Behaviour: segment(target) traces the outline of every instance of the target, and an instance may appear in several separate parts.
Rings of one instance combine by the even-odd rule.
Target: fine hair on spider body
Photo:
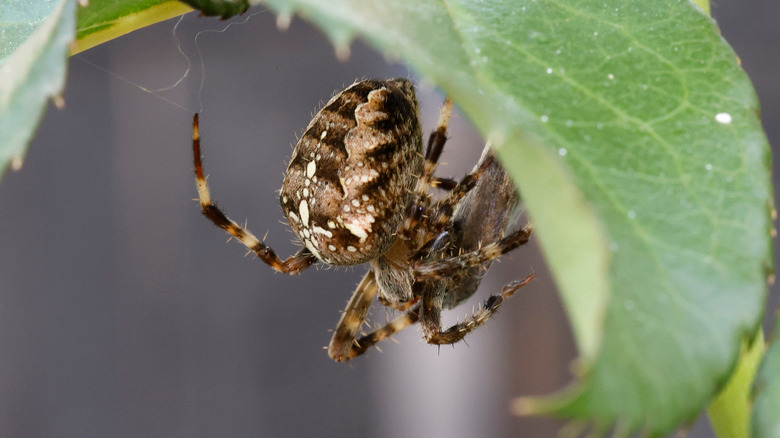
[[[453,101],[445,99],[436,129],[432,132],[424,151],[414,85],[407,78],[358,81],[332,97],[312,119],[293,151],[279,196],[283,212],[304,247],[284,261],[250,231],[228,218],[214,203],[202,168],[198,115],[193,118],[193,156],[201,213],[252,251],[275,271],[291,274],[299,273],[318,261],[336,266],[370,263],[370,268],[347,304],[327,349],[331,359],[344,362],[361,354],[376,343],[419,321],[426,340],[433,344],[453,344],[490,318],[504,300],[534,277],[508,283],[498,294],[490,296],[470,318],[449,328],[441,329],[440,310],[451,308],[473,295],[492,261],[527,242],[533,229],[528,225],[508,233],[519,199],[512,181],[487,147],[475,169],[459,181],[434,176],[445,141]],[[372,302],[377,295],[380,303],[404,314],[374,332],[357,337]],[[447,191],[442,198],[436,200],[428,192],[433,187]]]

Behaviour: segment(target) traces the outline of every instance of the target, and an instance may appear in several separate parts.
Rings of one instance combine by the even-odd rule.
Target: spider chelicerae
[[[197,189],[203,214],[256,254],[264,262],[279,272],[298,274],[318,261],[333,265],[354,265],[369,262],[371,268],[357,287],[339,321],[327,350],[331,358],[337,361],[351,360],[382,340],[419,321],[426,340],[432,344],[453,344],[483,323],[496,311],[503,300],[528,283],[534,275],[506,284],[498,294],[490,296],[469,318],[445,330],[441,326],[441,310],[454,307],[474,294],[485,271],[495,259],[527,242],[531,233],[530,224],[508,233],[519,198],[511,180],[487,147],[475,169],[459,181],[433,175],[444,146],[453,101],[446,99],[424,152],[415,91],[410,80],[400,79],[358,81],[333,97],[312,119],[293,151],[279,196],[283,211],[304,247],[285,261],[247,229],[231,220],[213,203],[202,167],[197,113],[193,121],[193,150]],[[357,334],[376,295],[383,305],[404,312],[399,317],[366,335]],[[431,187],[446,191],[437,199],[429,193]]]

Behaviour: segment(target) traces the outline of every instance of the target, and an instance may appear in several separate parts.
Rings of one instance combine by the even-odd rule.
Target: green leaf
[[[755,339],[750,344],[746,341],[743,345],[741,357],[735,371],[725,386],[707,409],[708,416],[714,431],[719,438],[748,438],[750,434],[750,420],[751,390],[758,366],[763,356],[765,347],[763,335],[763,329],[759,329]]]
[[[753,438],[780,438],[780,387],[780,312],[775,322],[774,330],[770,340],[770,346],[759,369],[754,386],[754,401],[751,422]]]
[[[48,98],[59,95],[63,89],[68,48],[74,37],[75,19],[75,0],[62,0],[55,2],[21,0],[3,4],[0,14],[0,177],[10,165],[20,166],[27,146],[42,116]]]
[[[382,50],[400,56],[452,96],[494,146],[521,189],[525,203],[536,224],[537,235],[558,282],[582,356],[578,369],[581,379],[567,391],[551,399],[521,401],[523,412],[543,412],[590,421],[596,433],[614,427],[618,436],[634,431],[659,436],[699,413],[734,368],[742,340],[756,332],[766,294],[765,279],[770,265],[770,153],[757,116],[757,104],[749,81],[711,20],[690,2],[673,0],[645,2],[587,0],[514,2],[459,0],[446,1],[399,0],[394,2],[273,0],[267,2],[287,21],[294,11],[320,25],[343,55],[352,36],[360,35]]]
[[[181,2],[174,0],[90,0],[87,6],[79,8],[78,14],[77,37],[76,47],[72,50],[72,54],[78,53],[85,50],[143,27],[181,15],[193,9]]]

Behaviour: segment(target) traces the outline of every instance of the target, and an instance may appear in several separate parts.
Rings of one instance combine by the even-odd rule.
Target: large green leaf
[[[754,400],[752,417],[751,421],[752,437],[757,438],[780,438],[780,314],[778,312],[773,333],[770,339],[770,346],[761,364],[754,386]]]
[[[0,177],[11,163],[20,165],[27,146],[41,118],[48,98],[60,94],[64,85],[67,49],[74,37],[75,19],[75,0],[61,0],[57,2],[14,0],[0,6]]]
[[[770,205],[769,150],[756,115],[757,105],[750,83],[710,19],[688,1],[627,2],[623,1],[440,1],[400,0],[396,2],[272,0],[267,2],[286,18],[296,11],[321,26],[343,53],[350,38],[357,33],[385,51],[401,56],[450,94],[495,147],[520,186],[528,208],[537,225],[539,239],[557,279],[583,356],[580,365],[581,381],[555,399],[525,401],[519,405],[525,412],[550,412],[591,421],[597,431],[616,426],[619,433],[640,430],[649,435],[661,435],[698,412],[733,370],[742,340],[756,331],[766,293],[765,278],[770,265]]]
[[[279,13],[282,24],[296,11],[317,24],[332,38],[339,54],[347,54],[349,41],[358,34],[383,51],[400,56],[451,95],[492,144],[522,190],[524,201],[536,224],[537,234],[560,288],[581,354],[577,383],[556,398],[518,402],[523,412],[548,412],[592,422],[596,432],[615,426],[618,434],[636,431],[659,436],[699,412],[732,372],[743,341],[756,331],[765,297],[765,276],[771,265],[769,243],[771,198],[768,148],[756,115],[757,105],[749,81],[712,22],[692,2],[672,0],[641,2],[581,0],[558,2],[548,0],[500,1],[448,0],[272,0],[267,2]],[[88,19],[80,15],[81,40],[101,41],[115,34],[110,28],[133,29],[161,1],[118,2],[140,8],[130,13],[98,13]]]

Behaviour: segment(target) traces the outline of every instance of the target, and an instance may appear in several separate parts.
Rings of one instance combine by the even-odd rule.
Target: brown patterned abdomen
[[[392,245],[416,181],[422,169],[422,137],[418,117],[418,106],[413,86],[406,78],[382,81],[372,80],[357,82],[332,98],[314,117],[296,146],[286,172],[280,196],[282,207],[293,229],[307,248],[322,261],[336,265],[362,264],[381,255]]]

